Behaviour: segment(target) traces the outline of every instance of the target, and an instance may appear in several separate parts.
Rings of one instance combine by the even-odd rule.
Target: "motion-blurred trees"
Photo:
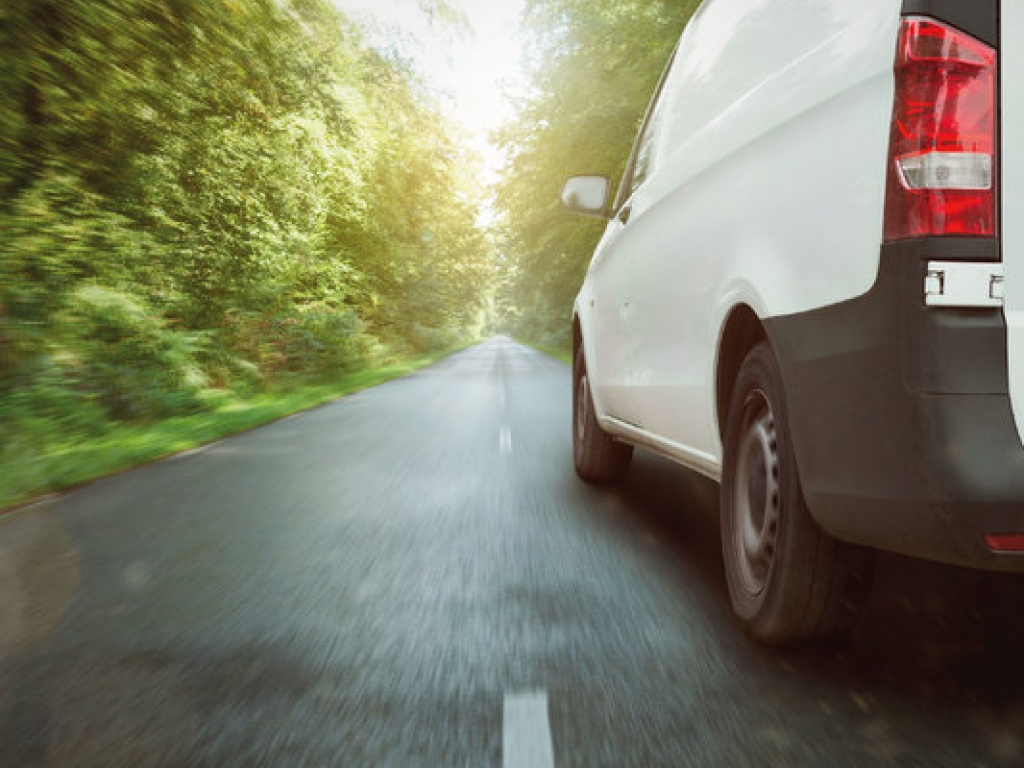
[[[571,305],[602,227],[599,222],[567,214],[557,198],[564,180],[572,174],[595,173],[618,179],[653,88],[684,25],[699,4],[697,0],[526,0],[527,54],[530,68],[527,93],[518,105],[516,116],[499,135],[508,160],[507,174],[497,189],[497,206],[502,216],[501,233],[503,283],[499,300],[506,324],[527,339],[568,347]]]
[[[3,417],[63,416],[53,410],[100,410],[115,418],[152,418],[196,406],[196,391],[205,386],[257,385],[289,376],[316,378],[361,365],[372,348],[426,351],[465,337],[480,321],[494,268],[479,229],[473,159],[458,150],[457,134],[408,66],[370,49],[354,26],[326,0],[4,0],[0,7],[0,406]]]

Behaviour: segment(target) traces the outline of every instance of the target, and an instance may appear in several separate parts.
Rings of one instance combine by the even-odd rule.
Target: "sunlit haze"
[[[523,0],[490,0],[486,3],[451,2],[452,6],[467,17],[471,29],[462,31],[431,20],[416,0],[333,0],[341,10],[365,26],[372,46],[392,49],[413,62],[419,74],[439,92],[443,106],[448,114],[467,130],[473,148],[483,156],[489,175],[493,175],[500,164],[500,157],[489,141],[489,133],[509,115],[508,93],[515,91],[520,80],[520,42],[519,27]]]

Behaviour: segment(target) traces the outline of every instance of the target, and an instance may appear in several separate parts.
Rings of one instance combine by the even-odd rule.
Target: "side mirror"
[[[607,200],[610,183],[608,177],[593,175],[582,175],[569,178],[564,184],[561,195],[561,201],[570,210],[576,213],[604,219],[608,219]]]

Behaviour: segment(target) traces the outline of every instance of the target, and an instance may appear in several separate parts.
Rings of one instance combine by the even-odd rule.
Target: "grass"
[[[239,397],[226,392],[212,393],[209,398],[209,410],[146,425],[113,423],[103,434],[85,440],[56,436],[52,427],[38,435],[16,435],[17,448],[0,455],[0,511],[25,503],[38,496],[75,487],[91,480],[212,442],[405,375],[430,364],[458,350],[447,350],[377,368],[348,374],[329,384],[310,385],[247,397]]]
[[[567,364],[572,365],[572,355],[571,351],[558,347],[540,344],[531,344],[531,346],[541,352],[557,359]]]

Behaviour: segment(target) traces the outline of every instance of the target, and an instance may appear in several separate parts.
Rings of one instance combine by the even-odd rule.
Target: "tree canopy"
[[[4,0],[0,10],[0,400],[6,418],[60,417],[97,407],[118,418],[154,418],[197,406],[196,395],[204,386],[257,386],[289,376],[324,377],[358,366],[381,348],[417,351],[439,348],[474,332],[482,324],[493,273],[492,253],[478,225],[477,161],[462,148],[461,137],[407,63],[369,48],[358,29],[327,0]],[[440,20],[460,21],[448,1],[423,2]]]

